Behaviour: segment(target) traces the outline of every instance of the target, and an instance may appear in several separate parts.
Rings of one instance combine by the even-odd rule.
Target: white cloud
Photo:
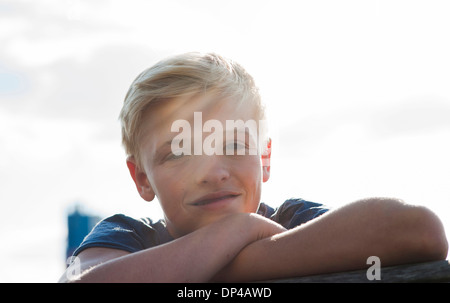
[[[266,98],[278,138],[274,143],[272,178],[265,186],[265,201],[271,202],[298,195],[320,202],[339,203],[375,193],[398,195],[431,205],[445,214],[443,205],[448,204],[448,139],[450,44],[448,38],[450,27],[450,5],[444,1],[421,2],[401,1],[372,2],[350,1],[230,1],[224,2],[198,1],[19,1],[5,1],[0,8],[0,66],[5,77],[22,81],[18,92],[1,96],[0,105],[0,179],[2,184],[0,222],[12,230],[18,228],[18,218],[42,217],[40,231],[65,228],[53,217],[64,216],[64,208],[77,198],[100,212],[160,213],[154,202],[150,205],[142,203],[126,171],[117,118],[123,98],[130,83],[142,70],[168,54],[193,50],[219,52],[240,62],[255,76]],[[25,264],[36,264],[35,260],[21,261]]]

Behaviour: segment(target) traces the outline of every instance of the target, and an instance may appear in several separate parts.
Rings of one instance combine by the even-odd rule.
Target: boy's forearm
[[[253,243],[244,248],[234,260],[215,277],[215,281],[252,281],[291,277],[352,270],[366,268],[366,261],[369,256],[379,256],[383,266],[396,264],[418,262],[445,258],[448,248],[441,223],[432,213],[422,208],[401,205],[400,203],[373,199],[373,200],[354,203],[324,215],[314,221],[296,228]]]
[[[117,258],[96,266],[82,274],[76,282],[207,282],[222,268],[228,263],[249,243],[280,231],[277,226],[268,226],[264,224],[267,228],[260,229],[260,219],[256,220],[254,215],[246,214],[239,214],[230,216],[166,244]]]
[[[166,244],[114,259],[97,266],[82,275],[78,282],[200,282],[208,280],[213,273],[222,267],[237,254],[246,243],[244,237],[231,238],[230,235],[224,236],[228,226],[219,222],[196,231]],[[235,222],[234,229],[238,229],[236,223],[232,217],[222,222]]]

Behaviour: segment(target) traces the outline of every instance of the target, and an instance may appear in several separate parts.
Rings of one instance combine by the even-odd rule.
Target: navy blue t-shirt
[[[154,223],[150,218],[135,219],[122,214],[118,214],[100,221],[85,238],[79,247],[75,250],[74,255],[77,255],[85,249],[93,247],[100,247],[118,249],[130,252],[131,253],[163,244],[173,240],[166,227],[164,220],[160,220]],[[307,201],[300,199],[289,199],[275,209],[261,202],[257,213],[278,223],[287,229],[291,229],[309,221],[319,216],[328,211],[328,208],[321,204]]]

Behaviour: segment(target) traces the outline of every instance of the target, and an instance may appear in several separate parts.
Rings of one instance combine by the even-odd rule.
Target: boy
[[[378,256],[384,266],[395,264],[444,259],[448,248],[442,224],[434,214],[424,207],[408,205],[396,199],[374,198],[358,201],[329,212],[323,205],[298,199],[287,200],[276,211],[260,201],[261,185],[270,178],[271,143],[262,124],[255,121],[264,121],[264,111],[258,91],[252,78],[240,65],[215,54],[188,53],[163,60],[139,75],[128,91],[120,117],[122,124],[122,140],[128,155],[127,165],[140,196],[148,202],[157,197],[164,213],[164,220],[154,222],[148,219],[137,220],[121,215],[109,217],[98,224],[75,252],[79,275],[72,275],[74,268],[70,266],[60,281],[101,282],[197,282],[220,281],[254,281],[359,269],[367,267],[366,261],[369,256]]]

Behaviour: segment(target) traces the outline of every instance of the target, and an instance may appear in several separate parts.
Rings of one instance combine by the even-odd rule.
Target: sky
[[[118,116],[127,88],[141,71],[167,56],[189,51],[216,52],[239,62],[253,75],[267,104],[270,132],[273,142],[271,178],[263,187],[263,201],[275,207],[289,197],[298,197],[336,207],[365,197],[384,196],[400,198],[410,203],[424,205],[437,213],[450,235],[450,105],[450,4],[446,1],[208,1],[204,0],[126,1],[89,0],[43,1],[0,0],[0,282],[56,282],[65,268],[66,217],[77,202],[85,212],[103,216],[121,213],[139,217],[148,216],[157,219],[162,215],[157,202],[145,202],[138,196],[125,164],[125,154],[121,144]]]

